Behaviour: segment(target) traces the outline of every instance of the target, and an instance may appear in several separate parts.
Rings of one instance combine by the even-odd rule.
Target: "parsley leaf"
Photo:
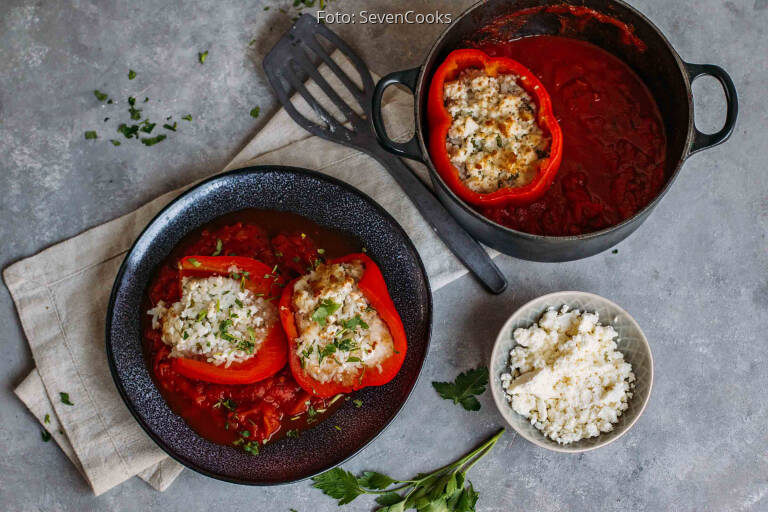
[[[293,430],[288,430],[286,433],[286,437],[291,438],[298,438],[299,436],[299,431],[296,429],[291,429]]]
[[[191,258],[187,258],[187,261],[195,267],[197,267],[196,268],[201,266],[201,264],[197,259],[193,258],[189,257]]]
[[[146,119],[140,129],[141,132],[147,133],[151,133],[154,128],[156,125],[156,123],[151,123],[147,120]]]
[[[499,148],[503,147],[503,144],[501,136],[497,134],[496,139],[496,143]]]
[[[260,113],[260,106],[259,108],[258,106],[250,110],[250,116],[254,118],[258,118]]]
[[[136,76],[136,72],[134,70],[130,69],[128,73],[128,78],[129,80],[133,80]]]
[[[362,487],[373,489],[384,489],[393,484],[395,480],[381,473],[369,471],[365,471],[362,476],[357,478],[358,484]]]
[[[44,423],[46,424],[50,424],[50,414],[46,414],[44,418]]]
[[[167,124],[167,123],[163,125],[163,128],[172,131],[177,131],[177,122],[174,122],[173,125]]]
[[[114,139],[110,139],[110,143],[111,142],[113,146],[120,146],[121,144],[122,143],[118,140]]]
[[[313,486],[319,489],[329,496],[338,500],[338,505],[343,505],[352,501],[358,496],[365,492],[360,488],[357,480],[352,473],[337,467],[313,478],[314,483]]]
[[[222,398],[223,399],[220,399],[215,403],[213,407],[216,408],[222,407],[222,406],[231,411],[235,411],[237,406],[237,405],[231,398],[227,398],[226,400]]]
[[[122,134],[129,139],[134,137],[138,138],[139,125],[135,125],[127,126],[126,124],[122,124],[118,127],[117,131]]]
[[[84,136],[86,140],[98,139],[98,136],[96,132],[96,131],[85,131]]]
[[[41,430],[41,437],[43,442],[49,442],[51,439],[51,434],[46,430]]]
[[[72,406],[75,404],[70,401],[70,399],[69,394],[65,392],[60,392],[60,399],[62,403],[66,405]]]
[[[108,95],[98,90],[94,90],[93,92],[95,96],[99,101],[103,102],[107,100],[108,99]]]
[[[192,117],[191,114],[187,114],[187,115],[182,116],[182,119],[188,121],[192,121]]]
[[[259,443],[256,441],[248,441],[250,442],[246,442],[243,446],[243,450],[244,450],[252,455],[258,455],[259,453]]]
[[[212,254],[212,256],[216,256],[220,255],[222,250],[223,244],[221,239],[217,239],[215,251]],[[237,304],[241,307],[243,306],[239,304]],[[174,125],[175,127],[175,122]]]
[[[141,138],[142,145],[143,144],[147,146],[152,146],[166,139],[168,137],[164,134],[161,134],[154,137],[148,138]]]
[[[363,404],[362,400],[356,399],[354,401],[353,399],[353,404],[354,404],[356,408],[358,408],[362,407]]]
[[[204,51],[206,52],[200,52],[198,53],[198,57],[200,64],[204,64],[204,63],[207,58],[208,54],[208,50]]]
[[[440,396],[445,399],[451,400],[456,404],[461,404],[464,409],[471,411],[476,411],[480,409],[481,405],[475,396],[484,393],[488,382],[488,371],[487,367],[479,367],[479,368],[467,371],[458,375],[453,383],[449,382],[433,382],[432,385]]]
[[[346,329],[351,330],[355,330],[358,325],[364,329],[368,329],[369,325],[364,321],[362,319],[359,314],[354,317],[348,320],[342,322],[342,326]]]
[[[324,299],[318,307],[316,308],[311,317],[312,320],[318,323],[323,326],[327,325],[326,324],[326,320],[327,316],[331,315],[338,310],[342,306],[329,299]]]

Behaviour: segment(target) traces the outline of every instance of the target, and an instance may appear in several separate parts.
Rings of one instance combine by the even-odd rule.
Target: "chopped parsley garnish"
[[[189,335],[187,331],[184,331],[182,335],[182,338],[186,340],[187,339],[189,338]]]
[[[161,142],[165,140],[166,139],[166,135],[161,134],[153,137],[145,137],[141,139],[141,143],[145,145],[146,146],[153,146],[159,142]]]
[[[323,359],[332,355],[336,352],[337,348],[336,344],[335,343],[330,343],[326,345],[326,346],[319,350],[319,363],[322,363]]]
[[[249,441],[243,445],[243,450],[244,450],[252,455],[258,455],[259,453],[259,443],[255,441]]]
[[[342,326],[346,329],[351,331],[357,329],[355,328],[359,326],[365,329],[369,329],[369,325],[364,321],[362,319],[359,314],[354,317],[348,320],[342,321]]]
[[[177,130],[177,122],[174,122],[173,125],[167,124],[163,124],[163,128],[167,129],[168,130],[176,132]]]
[[[71,402],[71,401],[68,393],[64,392],[60,392],[60,399],[62,403],[66,405],[72,406],[75,404]]]
[[[321,255],[325,254],[326,250],[322,248],[318,248],[317,251],[317,253]]]
[[[118,127],[117,131],[122,134],[127,138],[131,138],[136,137],[138,138],[138,134],[139,126],[135,125],[127,126],[126,124],[122,124]]]
[[[293,430],[288,430],[286,433],[286,437],[291,438],[298,438],[299,436],[299,431],[296,429],[291,429]]]
[[[99,101],[103,102],[107,100],[108,99],[108,95],[98,90],[94,90],[93,92],[95,96]]]
[[[44,424],[50,424],[50,414],[46,414],[44,418]]]
[[[241,340],[236,346],[237,349],[244,351],[247,353],[252,354],[254,350],[255,346],[256,345],[252,342],[245,340]]]
[[[51,434],[46,430],[41,430],[41,437],[43,442],[49,442],[51,439]]]
[[[346,362],[361,362],[361,359],[357,357],[352,356],[348,358],[347,358]]]
[[[489,379],[488,367],[479,367],[479,368],[467,371],[458,375],[454,382],[432,382],[433,387],[442,398],[451,400],[456,404],[461,404],[464,409],[471,411],[476,411],[480,409],[481,405],[475,396],[484,393]]]
[[[222,407],[222,406],[229,410],[234,412],[236,410],[237,404],[229,398],[227,399],[220,399],[215,403],[213,407],[216,408]]]
[[[336,430],[341,432],[342,430],[342,428],[338,425],[334,425],[334,427]]]
[[[250,116],[254,118],[258,118],[260,113],[260,107],[257,106],[250,110]]]
[[[356,399],[354,401],[353,399],[353,404],[354,404],[356,408],[361,408],[363,404],[362,400]]]
[[[128,73],[128,78],[129,80],[133,80],[136,76],[136,72],[134,70],[130,69]]]
[[[122,143],[118,140],[114,139],[110,139],[110,143],[111,142],[113,146],[120,146],[121,144]]]
[[[182,119],[188,121],[192,121],[192,117],[191,114],[187,114],[187,115],[182,116]]]
[[[316,416],[320,413],[310,404],[307,411],[308,419],[307,423],[309,424],[317,421]]]
[[[242,431],[238,433],[242,436],[241,437],[247,438],[250,437],[250,431],[246,430]]]
[[[208,54],[208,50],[204,51],[206,52],[199,52],[198,55],[198,59],[200,64],[204,64],[204,63],[207,58]]]
[[[135,101],[136,103],[135,97],[130,97],[128,98],[129,108],[129,112],[132,120],[138,120],[141,118],[141,114],[142,110],[140,109],[136,109],[135,106]]]
[[[496,139],[496,143],[499,148],[501,148],[503,145],[502,139],[500,135],[497,134]]]
[[[223,244],[221,240],[222,239],[217,239],[215,251],[212,254],[212,256],[216,256],[220,255],[222,250]],[[174,123],[174,128],[176,124],[177,123]]]
[[[207,317],[207,310],[202,310],[198,313],[197,317],[197,321],[200,322]]]
[[[618,254],[619,250],[618,252],[618,249],[614,249],[610,252],[612,252],[612,254]]]
[[[339,309],[342,306],[329,299],[324,299],[321,303],[315,310],[310,318],[324,327],[326,324],[326,318],[331,315]]]
[[[146,133],[151,133],[154,128],[156,125],[156,123],[151,123],[147,120],[145,120],[142,124],[140,131]]]
[[[85,131],[84,136],[86,140],[97,139],[98,137],[96,131]]]

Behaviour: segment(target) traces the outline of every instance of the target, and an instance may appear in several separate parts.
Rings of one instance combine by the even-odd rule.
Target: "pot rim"
[[[508,236],[518,237],[533,241],[564,242],[594,239],[621,228],[643,218],[653,209],[668,191],[680,172],[682,165],[690,155],[690,150],[694,136],[694,123],[691,81],[684,62],[670,42],[659,28],[647,17],[638,10],[622,0],[610,0],[615,4],[629,11],[650,27],[663,42],[672,55],[682,78],[686,89],[688,126],[683,151],[668,179],[658,194],[645,206],[629,217],[616,224],[600,230],[578,235],[557,236],[533,234],[513,229],[500,224],[482,215],[457,196],[453,190],[448,186],[434,167],[424,140],[424,134],[422,130],[421,97],[420,93],[427,84],[425,64],[430,61],[439,46],[459,21],[468,16],[477,9],[487,4],[487,0],[479,0],[462,13],[443,31],[430,48],[420,67],[414,95],[414,110],[415,134],[433,183],[443,188],[454,203],[460,206],[465,213]]]

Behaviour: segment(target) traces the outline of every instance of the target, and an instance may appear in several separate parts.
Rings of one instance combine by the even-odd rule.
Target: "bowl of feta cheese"
[[[534,444],[554,451],[576,453],[595,449],[613,442],[629,430],[642,414],[650,397],[653,381],[653,359],[648,341],[636,321],[621,307],[598,295],[577,291],[562,291],[538,297],[519,308],[505,323],[496,340],[491,358],[490,369],[494,402],[507,422],[517,433]]]

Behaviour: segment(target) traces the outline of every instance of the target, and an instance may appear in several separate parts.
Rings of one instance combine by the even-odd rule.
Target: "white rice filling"
[[[293,306],[298,330],[300,335],[296,341],[298,354],[305,372],[318,382],[334,381],[349,384],[361,376],[361,371],[381,371],[381,363],[393,353],[394,345],[389,329],[376,311],[370,307],[368,301],[357,285],[365,269],[360,261],[330,265],[322,264],[294,284]]]
[[[240,280],[219,276],[203,278],[182,278],[182,294],[180,300],[169,306],[162,301],[147,312],[152,318],[152,329],[162,328],[162,341],[172,349],[169,357],[201,358],[210,363],[227,367],[234,362],[242,362],[254,357],[267,335],[270,329],[277,321],[277,307],[270,301],[256,296],[250,290],[242,288]]]

